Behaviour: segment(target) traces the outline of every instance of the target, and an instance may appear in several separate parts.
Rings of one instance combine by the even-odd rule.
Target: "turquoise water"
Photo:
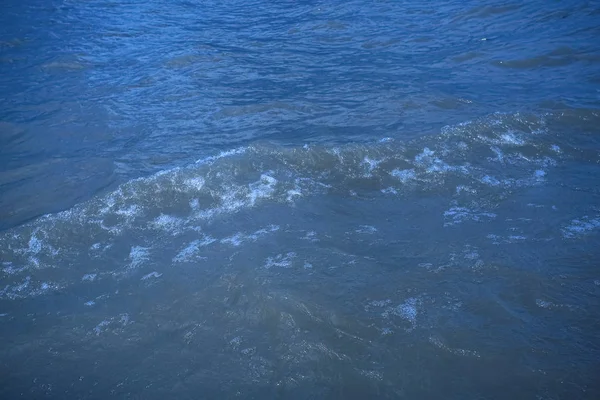
[[[600,228],[600,94],[599,5],[593,2],[251,2],[51,1],[8,2],[0,22],[0,398],[453,398],[597,399],[599,395]]]

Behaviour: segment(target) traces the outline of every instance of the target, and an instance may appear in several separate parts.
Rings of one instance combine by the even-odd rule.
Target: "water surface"
[[[600,328],[597,309],[600,304],[600,189],[600,51],[598,46],[600,6],[593,2],[491,2],[307,1],[289,2],[39,1],[8,2],[0,19],[0,394],[1,398],[454,398],[594,399],[600,397]]]

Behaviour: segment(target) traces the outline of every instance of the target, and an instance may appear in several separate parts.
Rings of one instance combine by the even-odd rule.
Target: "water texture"
[[[600,4],[595,2],[355,1],[212,2],[176,1],[8,1],[0,18],[0,398],[357,399],[374,398],[599,399],[600,327],[597,316],[600,304],[600,52]]]

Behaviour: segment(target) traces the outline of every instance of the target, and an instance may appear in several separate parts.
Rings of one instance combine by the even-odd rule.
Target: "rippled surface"
[[[600,192],[598,185],[600,154],[599,6],[592,2],[255,2],[11,1],[0,17],[0,345],[0,397],[51,398],[321,398],[598,398],[600,272]]]

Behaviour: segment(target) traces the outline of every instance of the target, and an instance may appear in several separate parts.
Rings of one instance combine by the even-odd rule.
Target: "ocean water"
[[[592,1],[268,1],[5,0],[0,21],[0,398],[155,399],[599,399],[600,391],[600,3]]]

